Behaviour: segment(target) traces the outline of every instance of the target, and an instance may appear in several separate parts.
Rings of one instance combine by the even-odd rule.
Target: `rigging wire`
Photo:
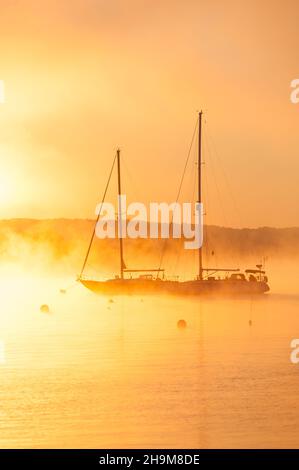
[[[214,180],[220,209],[223,216],[225,226],[228,227],[230,226],[230,222],[228,219],[227,214],[227,210],[225,210],[225,205],[224,207],[225,202],[221,196],[221,190],[217,180],[217,176],[216,168],[219,168],[219,165],[216,164],[216,161],[214,161],[213,154],[210,147],[210,141],[212,141],[210,134],[205,130],[206,140],[206,144],[209,157],[209,160],[211,164],[210,166],[212,171],[212,176]],[[234,263],[238,265],[235,254],[232,254],[231,256]],[[222,167],[222,171],[223,175],[225,175],[224,170]],[[215,154],[217,158],[217,155],[215,149],[215,145],[214,148]],[[226,178],[226,182],[228,186],[228,181]],[[218,162],[220,162],[219,156],[218,158]],[[232,193],[231,196],[232,198]]]
[[[208,214],[210,207],[209,188],[209,184],[208,171],[206,171],[205,174],[205,183],[203,186],[203,200],[206,201],[204,205],[205,230],[205,233],[203,234],[205,241],[205,251],[204,249],[207,266],[209,265],[210,240],[210,236],[208,228]],[[206,149],[206,144],[205,139],[203,143],[204,147],[204,155],[206,155],[207,154]],[[204,164],[206,165],[206,157],[204,160]],[[205,122],[206,125],[206,119],[204,122]]]
[[[227,218],[225,209],[223,205],[223,200],[222,200],[220,188],[217,180],[217,176],[211,150],[210,149],[209,143],[207,137],[206,140],[206,146],[209,158],[211,171],[212,171],[212,175],[214,180],[220,208],[221,212],[222,213],[224,218],[225,224],[227,224]]]
[[[213,233],[213,227],[210,223],[210,213],[214,213],[214,208],[215,208],[212,196],[210,190],[212,186],[211,181],[212,176],[208,170],[209,168],[213,169],[213,165],[208,164],[211,162],[213,164],[211,157],[210,146],[208,145],[208,141],[206,132],[207,124],[207,120],[205,120],[205,125],[204,132],[205,138],[203,143],[205,150],[205,162],[207,169],[205,173],[205,183],[203,187],[204,195],[206,200],[205,207],[205,228],[206,228],[204,236],[205,238],[205,251],[207,263],[209,265],[210,255],[213,257],[213,265],[218,269],[218,257],[217,250],[215,250],[215,242],[212,235]],[[210,273],[206,274],[206,278],[209,277]]]
[[[122,168],[124,169],[130,183],[130,184],[133,188],[133,192],[136,197],[135,199],[137,200],[141,200],[141,196],[142,192],[140,187],[136,180],[136,178],[134,178],[127,164],[126,159],[123,155],[122,157]]]
[[[108,179],[102,199],[101,205],[95,222],[92,234],[88,248],[84,261],[79,277],[79,279],[81,279],[88,260],[89,255],[92,245],[96,231],[96,226],[99,220],[104,202],[106,197],[107,192],[110,182],[115,163],[117,155],[116,153],[115,155],[109,175]]]
[[[124,174],[128,179],[128,181],[133,189],[131,192],[136,201],[138,201],[142,200],[142,194],[143,192],[138,182],[133,176],[131,171],[130,170],[126,160],[123,155],[122,160],[122,166],[124,169]],[[154,258],[156,258],[155,263],[157,263],[157,257],[159,260],[159,249],[156,248],[155,251],[156,253],[158,250],[158,255]],[[147,229],[150,230],[150,225],[151,224],[147,223]],[[157,239],[156,244],[160,243],[159,242],[159,239]],[[149,256],[149,258],[151,263],[153,262]]]
[[[190,177],[190,186],[192,190],[192,195],[190,201],[191,199],[192,203],[195,201],[196,181],[196,171],[192,171]],[[173,272],[172,273],[173,277],[176,271],[177,272],[178,272],[178,268],[180,261],[182,252],[182,248],[181,246],[177,253],[176,259]],[[195,155],[193,159],[192,165],[196,166],[196,161],[197,157]],[[193,260],[192,265],[194,261],[195,260]]]
[[[214,152],[219,164],[218,166],[222,172],[226,186],[228,190],[228,194],[231,196],[232,205],[236,215],[236,217],[241,227],[245,227],[244,218],[241,211],[234,194],[233,188],[229,178],[222,159],[218,151],[217,152],[217,147],[211,133],[209,126],[206,126],[206,130],[210,140],[213,147]],[[248,251],[251,256],[255,256],[258,254],[253,250],[251,246]]]
[[[195,136],[196,132],[199,122],[199,118],[197,118],[192,137],[188,152],[187,157],[180,182],[176,200],[175,202],[177,203],[180,196],[181,191],[184,179],[188,164]],[[162,265],[165,253],[167,242],[167,237],[164,241],[161,254],[159,266],[159,270],[160,270]],[[170,225],[171,228],[173,221],[173,213],[172,215]],[[159,276],[159,272],[161,271],[158,271],[158,278]]]
[[[206,132],[209,139],[213,147],[214,152],[219,164],[218,166],[222,172],[229,193],[234,207],[235,212],[242,226],[244,225],[242,215],[239,207],[234,196],[233,189],[226,171],[221,157],[220,156],[210,130],[209,125],[207,125],[206,128]]]

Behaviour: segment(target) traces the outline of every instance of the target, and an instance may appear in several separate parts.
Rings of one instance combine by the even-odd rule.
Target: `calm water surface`
[[[299,365],[290,364],[290,341],[299,336],[299,296],[273,294],[258,300],[221,300],[178,299],[171,297],[116,297],[112,298],[96,296],[78,285],[63,294],[58,291],[68,283],[64,280],[20,278],[1,281],[0,339],[2,343],[0,403],[0,447],[116,448],[161,447],[299,447],[299,405],[298,401]],[[50,314],[40,313],[39,306],[44,303],[49,304]],[[182,318],[186,321],[186,329],[180,329],[176,323]]]

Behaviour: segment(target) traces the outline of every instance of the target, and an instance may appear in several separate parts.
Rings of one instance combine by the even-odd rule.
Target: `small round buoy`
[[[109,300],[109,303],[114,303],[114,301],[111,297]]]
[[[60,293],[62,294],[66,294],[66,289],[60,289]]]
[[[43,313],[49,313],[50,311],[49,306],[46,304],[44,304],[40,306],[40,311]]]
[[[186,321],[182,319],[180,319],[177,323],[177,327],[180,329],[185,329],[187,325]]]

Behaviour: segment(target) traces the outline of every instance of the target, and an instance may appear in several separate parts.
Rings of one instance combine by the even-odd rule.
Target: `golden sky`
[[[216,155],[213,166],[204,151],[205,161],[204,171],[209,177],[209,199],[215,201],[207,211],[208,223],[237,226],[298,226],[299,173],[299,106],[290,102],[290,81],[299,77],[298,43],[299,7],[298,1],[254,0],[249,2],[210,0],[72,0],[1,0],[0,29],[0,79],[5,81],[5,103],[0,105],[0,217],[92,217],[104,187],[115,149],[120,146],[131,176],[124,189],[131,199],[171,201],[175,198],[196,117],[196,110],[203,108]],[[222,161],[229,184],[229,192],[221,182],[217,157]],[[223,194],[222,206],[217,204],[218,190]],[[213,185],[213,170],[216,174],[216,190]],[[131,183],[140,189],[134,194]]]

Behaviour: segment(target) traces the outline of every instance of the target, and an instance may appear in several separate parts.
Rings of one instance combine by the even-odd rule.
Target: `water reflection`
[[[3,281],[1,285],[2,313],[0,317],[1,339],[5,348],[5,363],[0,364],[1,386],[0,422],[2,431],[0,441],[1,447],[242,447],[291,447],[299,444],[294,431],[299,424],[299,411],[297,403],[298,368],[289,361],[289,345],[291,339],[298,336],[298,296],[286,295],[272,295],[259,300],[223,300],[177,299],[173,297],[115,297],[111,303],[108,298],[96,296],[82,288],[75,288],[62,295],[59,291],[61,280],[21,278]],[[51,305],[51,315],[41,315],[38,307],[43,304]]]

